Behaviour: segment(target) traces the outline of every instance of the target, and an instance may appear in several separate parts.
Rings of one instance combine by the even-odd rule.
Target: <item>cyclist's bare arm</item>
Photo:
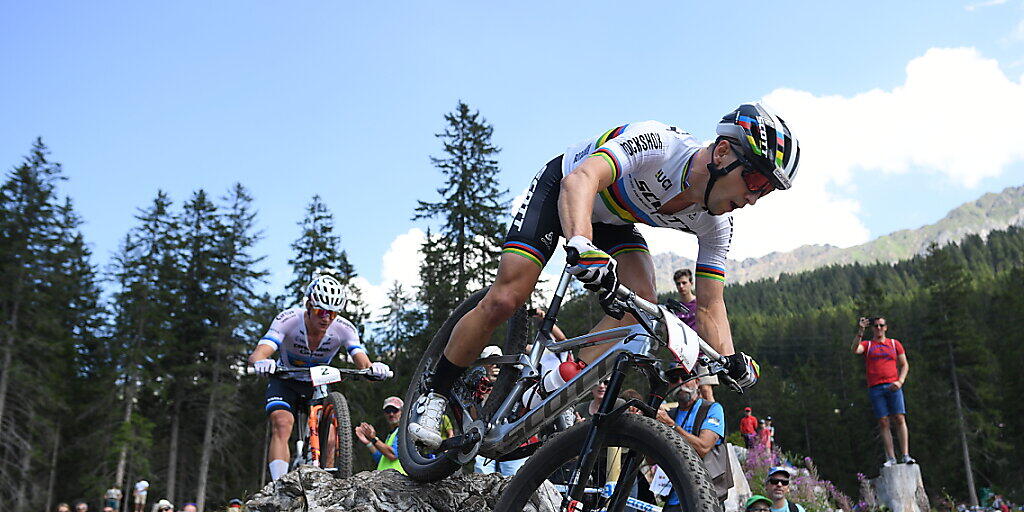
[[[684,437],[687,443],[693,447],[700,457],[704,457],[709,452],[713,449],[719,438],[719,435],[713,431],[708,429],[702,429],[699,436],[695,436],[688,432],[681,426],[675,423],[664,409],[659,409],[657,413],[657,419],[671,428],[678,434]]]
[[[561,329],[556,325],[552,325],[551,335],[555,341],[565,341],[567,338]]]
[[[352,355],[353,362],[357,369],[365,369],[371,367],[371,362],[365,352],[360,351]]]
[[[724,283],[714,279],[700,278],[699,286],[700,292],[697,297],[697,306],[696,317],[698,334],[722,355],[730,355],[735,353],[724,297]]]
[[[598,192],[612,185],[613,172],[611,167],[605,159],[595,156],[590,156],[567,176],[562,179],[558,204],[558,209],[564,237],[570,240],[573,236],[580,235],[592,240],[593,236],[592,227],[593,203]]]
[[[270,358],[276,350],[276,347],[270,345],[264,344],[259,344],[249,357],[248,360],[249,364],[253,364],[257,361]]]

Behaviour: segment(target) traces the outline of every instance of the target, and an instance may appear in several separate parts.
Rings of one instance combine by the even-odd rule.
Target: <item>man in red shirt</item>
[[[739,424],[740,433],[743,437],[745,443],[745,447],[749,449],[753,447],[756,443],[757,436],[758,418],[753,415],[750,407],[744,407],[744,416],[740,419]]]
[[[890,422],[895,424],[902,454],[899,462],[910,464],[917,463],[909,454],[908,430],[905,418],[906,413],[902,388],[909,370],[909,366],[903,346],[899,341],[885,336],[887,329],[887,322],[884,317],[859,319],[859,330],[853,341],[852,349],[855,354],[865,356],[867,383],[872,406],[878,420],[887,459],[883,466],[891,466],[897,463],[890,427]],[[874,335],[868,340],[863,340],[864,329],[870,324]]]

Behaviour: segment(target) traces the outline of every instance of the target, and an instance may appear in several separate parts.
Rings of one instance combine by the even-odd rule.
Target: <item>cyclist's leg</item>
[[[594,224],[594,243],[614,257],[617,263],[617,274],[620,282],[641,297],[649,301],[656,302],[657,298],[655,288],[655,267],[645,241],[634,226],[613,226],[605,224]],[[626,313],[620,321],[606,314],[590,332],[594,332],[637,323],[637,319]],[[613,345],[607,344],[584,348],[580,352],[580,359],[589,363],[602,354]]]
[[[306,405],[300,395],[293,387],[290,382],[271,376],[266,392],[265,410],[271,427],[271,438],[268,453],[268,467],[271,473],[271,477],[274,481],[287,472],[290,458],[290,452],[288,444],[292,431],[295,419],[293,412],[298,407]]]
[[[562,156],[548,162],[535,177],[525,198],[515,214],[505,241],[496,279],[486,295],[476,307],[460,319],[453,330],[435,376],[435,390],[444,392],[461,371],[477,358],[495,329],[514,314],[515,309],[527,301],[535,286],[543,267],[556,249],[561,230],[558,214],[558,200],[562,175]]]
[[[465,315],[456,325],[444,352],[447,359],[457,366],[467,367],[478,358],[496,328],[511,317],[517,308],[526,303],[539,278],[541,269],[537,264],[523,256],[512,253],[503,253],[500,259],[497,277],[495,281],[479,304]]]
[[[287,462],[290,458],[290,451],[288,443],[294,424],[294,415],[288,410],[281,409],[271,412],[267,419],[271,425],[272,432],[268,456],[268,461],[282,460]]]
[[[421,418],[408,424],[408,434],[413,441],[431,447],[441,444],[440,419],[447,405],[445,397],[454,382],[479,355],[497,326],[511,317],[517,308],[527,301],[535,286],[544,265],[553,253],[561,233],[557,205],[562,175],[562,156],[552,160],[535,176],[527,195],[515,215],[504,244],[496,279],[481,302],[460,319],[453,329],[443,353],[435,367],[429,385],[432,391],[422,396],[422,402],[416,406]]]

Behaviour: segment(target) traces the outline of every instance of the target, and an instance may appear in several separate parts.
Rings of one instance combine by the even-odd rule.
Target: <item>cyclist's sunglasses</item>
[[[740,161],[744,168],[742,172],[742,177],[747,187],[748,191],[755,193],[762,197],[774,190],[774,187],[766,175],[760,171],[732,145],[731,143],[730,146],[736,158]]]
[[[338,312],[320,308],[310,307],[310,313],[314,316],[327,319],[332,319],[338,315]]]

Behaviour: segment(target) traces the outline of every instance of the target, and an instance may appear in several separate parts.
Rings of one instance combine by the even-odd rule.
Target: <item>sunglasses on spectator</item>
[[[388,407],[384,409],[384,413],[387,414],[394,414],[400,412],[400,409],[392,407]]]
[[[747,508],[747,512],[770,512],[771,509],[768,507],[756,507],[748,509]]]
[[[887,325],[884,323],[877,323],[872,325],[875,327],[884,327]]]
[[[790,482],[787,480],[773,478],[768,480],[768,484],[775,485],[788,486]]]

